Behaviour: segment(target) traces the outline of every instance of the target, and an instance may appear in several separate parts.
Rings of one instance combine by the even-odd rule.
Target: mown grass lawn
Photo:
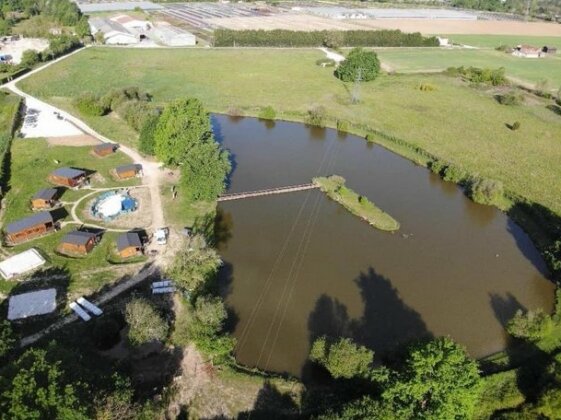
[[[545,103],[536,100],[525,106],[503,106],[495,101],[491,92],[471,87],[461,81],[440,75],[382,75],[376,81],[363,84],[360,90],[360,104],[351,105],[352,84],[343,84],[333,76],[333,69],[317,67],[314,62],[324,54],[316,50],[215,49],[195,50],[158,50],[90,48],[22,81],[19,86],[24,90],[54,103],[64,103],[65,109],[75,113],[70,99],[87,90],[102,94],[111,88],[135,85],[152,93],[157,104],[178,98],[192,96],[202,99],[210,111],[225,112],[234,108],[255,116],[260,107],[272,105],[283,117],[299,119],[313,106],[322,105],[331,117],[367,125],[404,140],[440,158],[464,167],[468,171],[489,178],[501,180],[509,190],[561,213],[561,117],[548,109]],[[110,138],[113,133],[110,117],[99,117],[95,126]],[[417,88],[422,81],[438,88],[431,92],[422,92]],[[513,132],[504,125],[516,121],[521,123],[520,130]]]
[[[450,67],[469,66],[494,68],[505,67],[508,76],[520,81],[534,84],[543,80],[549,82],[549,87],[556,90],[561,86],[561,55],[550,56],[543,58],[526,58],[516,57],[509,54],[491,49],[468,49],[452,48],[448,49],[440,48],[425,49],[403,48],[395,48],[393,49],[382,49],[376,50],[382,62],[388,65],[397,72],[410,72],[439,71]]]

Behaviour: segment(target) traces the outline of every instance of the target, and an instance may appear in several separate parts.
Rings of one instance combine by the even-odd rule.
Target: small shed
[[[37,210],[44,209],[48,209],[52,208],[58,204],[58,190],[54,188],[46,188],[48,189],[43,189],[39,191],[32,197],[31,201],[31,205],[32,209]]]
[[[64,236],[59,246],[59,251],[64,253],[71,254],[85,255],[92,251],[96,244],[97,240],[97,236],[95,233],[83,231],[76,230],[69,233]]]
[[[515,47],[512,54],[515,56],[529,58],[539,58],[543,56],[544,55],[542,49],[532,46],[523,44]]]
[[[67,167],[63,167],[55,170],[48,175],[48,181],[52,183],[52,184],[70,187],[77,187],[83,184],[86,180],[87,176],[85,171],[73,168]]]
[[[15,244],[30,240],[48,233],[54,231],[55,227],[54,220],[50,212],[41,212],[8,224],[5,229],[7,243]]]
[[[113,143],[102,143],[102,144],[95,146],[92,150],[93,154],[99,157],[104,157],[113,153],[118,149],[118,145]]]
[[[128,232],[120,235],[117,239],[117,248],[119,255],[123,258],[127,258],[135,256],[142,254],[143,248],[142,242],[139,234],[135,232]]]
[[[7,319],[12,320],[27,318],[33,316],[41,315],[53,312],[56,308],[56,289],[53,288],[49,289],[39,290],[12,296],[10,298],[8,308],[8,314]]]
[[[123,165],[116,168],[115,172],[118,178],[122,180],[142,176],[142,164],[129,164],[127,165]]]

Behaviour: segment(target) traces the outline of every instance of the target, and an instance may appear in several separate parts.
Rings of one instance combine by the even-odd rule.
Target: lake
[[[348,187],[365,196],[401,223],[401,229],[395,233],[380,232],[351,214],[317,190],[313,190],[219,203],[219,251],[225,263],[220,273],[221,290],[232,313],[231,324],[237,341],[236,358],[242,364],[303,377],[310,346],[315,338],[324,334],[350,337],[372,349],[380,357],[413,338],[449,335],[467,348],[471,356],[479,358],[504,349],[508,343],[504,326],[518,309],[552,309],[554,285],[547,279],[547,269],[537,250],[523,230],[499,210],[471,202],[455,184],[445,182],[427,170],[383,148],[351,135],[343,135],[334,130],[307,127],[301,124],[219,116],[212,120],[216,136],[233,155],[234,166],[228,192],[237,192],[307,183],[315,176],[337,174],[346,178]]]

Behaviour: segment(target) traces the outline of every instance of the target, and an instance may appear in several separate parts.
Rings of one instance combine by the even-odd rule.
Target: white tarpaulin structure
[[[41,265],[45,264],[45,259],[34,249],[30,249],[19,254],[13,256],[5,260],[0,263],[0,275],[7,280],[40,267]]]
[[[124,197],[119,194],[115,194],[103,201],[99,204],[97,210],[100,216],[104,218],[109,218],[114,216],[118,214],[122,211],[122,204]]]
[[[8,319],[12,320],[50,313],[56,309],[56,289],[52,288],[16,295],[9,298]]]

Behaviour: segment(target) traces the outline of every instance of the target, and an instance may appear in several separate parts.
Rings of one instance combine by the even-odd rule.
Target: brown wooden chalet
[[[123,165],[116,168],[115,172],[118,178],[122,180],[128,179],[142,175],[142,164],[129,164],[127,165]]]
[[[135,232],[127,232],[120,235],[117,239],[117,248],[119,255],[123,258],[127,258],[143,254],[142,253],[143,247],[141,239],[139,234]]]
[[[87,175],[85,171],[73,168],[63,167],[64,168],[59,168],[49,174],[48,181],[56,185],[71,187],[71,188],[80,186],[86,181]]]
[[[46,234],[55,230],[55,222],[50,212],[41,212],[35,214],[11,223],[7,225],[5,229],[6,241],[11,244],[21,243]]]
[[[85,255],[91,252],[95,246],[97,242],[97,236],[95,233],[76,230],[68,233],[63,238],[59,246],[59,251],[66,254],[72,254]]]
[[[118,149],[118,145],[114,143],[103,143],[101,144],[96,146],[92,149],[92,153],[97,156],[100,157],[104,157],[113,153]]]
[[[47,188],[39,191],[32,197],[31,202],[31,206],[33,210],[49,209],[55,207],[58,203],[59,193],[57,189],[53,188]]]

